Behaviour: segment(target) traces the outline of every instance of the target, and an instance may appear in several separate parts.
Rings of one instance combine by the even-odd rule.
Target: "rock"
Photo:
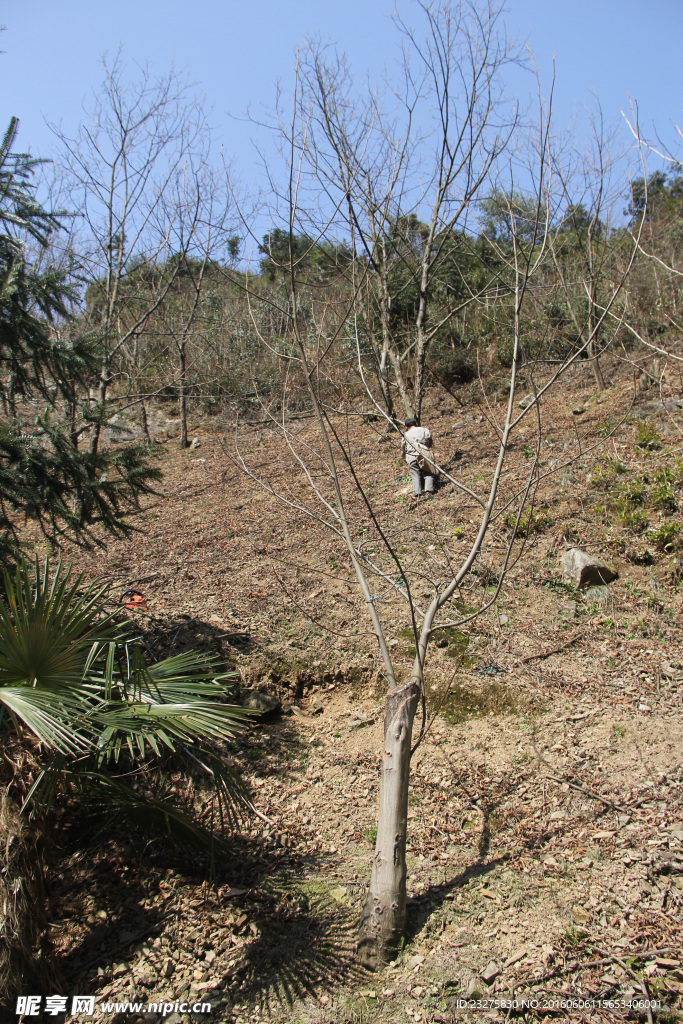
[[[166,958],[163,963],[161,972],[164,978],[170,978],[175,971],[175,962],[170,958]]]
[[[534,394],[530,393],[523,397],[518,403],[519,408],[524,409],[528,408],[534,403],[535,399]]]
[[[561,618],[572,619],[576,618],[577,608],[576,602],[572,601],[561,602],[559,609],[559,614]]]
[[[558,863],[552,855],[548,855],[543,859],[543,863],[546,868],[553,868],[558,867]]]
[[[249,689],[244,689],[240,691],[239,701],[242,706],[259,711],[262,715],[279,713],[281,709],[281,703],[279,699],[272,695],[255,690]]]
[[[580,588],[590,586],[603,586],[610,583],[618,577],[618,573],[613,569],[598,559],[577,548],[570,548],[565,553],[562,560],[562,567],[563,579],[573,583],[575,587]]]
[[[321,699],[316,697],[311,700],[309,707],[310,713],[315,715],[323,713],[325,709],[325,705]]]
[[[201,441],[199,437],[195,437],[192,442],[190,447],[193,449],[198,449],[201,445]]]
[[[482,979],[489,985],[500,973],[500,969],[495,961],[491,960],[481,974]]]
[[[349,731],[363,728],[374,723],[375,719],[373,715],[361,718],[352,718],[349,722],[348,727]]]
[[[579,416],[586,412],[586,408],[583,404],[572,408],[572,413],[577,416]]]
[[[528,950],[525,946],[512,953],[511,955],[505,962],[503,966],[504,970],[509,968],[522,959],[528,954]]]
[[[425,962],[425,956],[417,954],[412,956],[408,962],[408,966],[411,968],[415,968]]]
[[[467,999],[479,999],[483,994],[479,979],[474,978],[470,981],[465,994]]]

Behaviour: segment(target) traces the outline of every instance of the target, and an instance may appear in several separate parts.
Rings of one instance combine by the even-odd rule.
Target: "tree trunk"
[[[589,322],[588,326],[590,339],[587,348],[587,355],[590,360],[597,388],[599,393],[605,390],[605,383],[597,352],[597,348],[598,322],[599,318],[597,313],[595,287],[592,282],[589,297]]]
[[[151,444],[152,440],[149,429],[145,403],[142,399],[139,408],[139,418],[140,426],[149,444]]]
[[[400,361],[400,357],[392,345],[389,349],[389,355],[395,375],[398,389],[404,406],[406,418],[415,417],[416,413],[408,394],[407,387],[403,375]]]
[[[387,368],[388,358],[388,350],[385,342],[382,349],[379,365],[379,381],[387,411],[392,420],[395,420],[394,406],[389,384]]]
[[[184,346],[181,346],[179,356],[180,369],[179,378],[179,401],[180,431],[179,448],[184,449],[188,447],[187,428],[187,403],[185,386],[186,384],[186,363]]]
[[[405,932],[406,914],[406,863],[405,859],[407,816],[412,730],[420,689],[417,681],[392,688],[387,695],[384,728],[384,752],[380,790],[380,801],[376,847],[369,892],[362,914],[359,929],[358,955],[361,962],[370,969],[375,969],[392,958]]]
[[[108,386],[110,382],[109,367],[105,361],[101,367],[98,385],[97,401],[98,407],[98,416],[103,415],[105,404],[107,397]],[[102,424],[99,420],[94,423],[90,444],[91,454],[96,455],[98,451],[101,433]]]

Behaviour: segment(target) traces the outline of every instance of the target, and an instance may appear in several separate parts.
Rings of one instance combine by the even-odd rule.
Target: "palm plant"
[[[234,674],[219,671],[216,659],[199,652],[188,652],[148,664],[138,641],[106,606],[106,588],[97,583],[84,586],[82,574],[72,580],[72,571],[60,562],[52,578],[48,559],[41,570],[37,560],[32,571],[25,561],[18,566],[14,577],[4,573],[5,600],[0,602],[0,730],[8,727],[20,735],[32,735],[50,754],[25,800],[28,806],[49,802],[59,782],[67,781],[114,814],[124,810],[126,822],[135,817],[195,846],[221,840],[165,796],[167,773],[198,768],[214,786],[214,824],[221,830],[234,825],[244,813],[253,810],[246,786],[221,752],[220,744],[233,739],[244,728],[249,712],[228,703],[226,681]]]

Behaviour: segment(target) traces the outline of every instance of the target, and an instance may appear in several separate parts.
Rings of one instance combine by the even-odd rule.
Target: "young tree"
[[[289,130],[290,152],[299,158],[290,162],[288,187],[290,244],[288,302],[281,312],[286,316],[294,344],[287,360],[282,419],[271,417],[273,426],[281,429],[293,474],[297,467],[310,489],[311,502],[277,490],[269,481],[252,471],[236,447],[235,460],[249,476],[300,516],[305,515],[324,525],[345,549],[352,579],[357,584],[378,645],[381,670],[387,684],[377,838],[369,891],[359,926],[359,955],[364,964],[374,968],[392,957],[406,929],[406,829],[411,756],[424,735],[426,716],[425,671],[430,640],[438,630],[467,622],[495,601],[512,558],[517,524],[534,484],[537,460],[519,470],[513,491],[501,497],[501,481],[513,431],[524,418],[533,414],[538,420],[540,451],[540,421],[537,402],[517,412],[516,391],[522,356],[522,309],[530,283],[544,264],[548,234],[547,127],[544,110],[534,149],[540,160],[525,208],[533,213],[532,231],[520,224],[514,208],[506,209],[510,221],[509,286],[513,301],[513,347],[505,408],[491,411],[491,425],[497,448],[486,487],[478,494],[443,471],[462,497],[461,511],[476,509],[477,523],[464,558],[451,553],[444,538],[439,539],[447,554],[435,574],[421,565],[406,563],[392,538],[399,525],[378,512],[355,465],[351,449],[329,413],[324,390],[335,386],[334,366],[328,368],[335,338],[312,344],[302,328],[299,312],[300,263],[294,258],[294,234],[302,195],[301,174],[309,158],[305,140],[311,138],[308,121],[296,120],[306,110],[297,86],[295,111]],[[448,608],[480,554],[492,520],[506,511],[515,522],[498,571],[497,588],[473,615],[449,617]],[[414,636],[416,655],[407,681],[402,680],[392,659],[385,608],[392,601],[404,602]],[[295,377],[303,384],[314,414],[315,434],[304,439],[289,429],[286,418],[286,389]],[[369,385],[365,393],[385,421],[398,451],[402,434]],[[365,380],[359,317],[353,302],[347,319],[356,338],[358,370]],[[423,708],[422,728],[416,742],[413,738],[414,719],[420,702]],[[375,554],[366,553],[368,536],[375,542]],[[339,396],[348,404],[352,399],[338,387]],[[514,180],[502,194],[515,194]],[[428,579],[430,596],[421,600]],[[444,252],[445,239],[437,243]]]
[[[615,133],[606,128],[600,107],[590,118],[588,138],[584,150],[567,156],[570,146],[561,147],[553,156],[554,169],[561,184],[565,205],[563,223],[555,234],[555,243],[551,248],[553,264],[561,286],[562,295],[576,333],[576,344],[584,349],[591,366],[598,392],[605,390],[605,381],[600,362],[600,353],[608,347],[610,332],[604,332],[602,311],[609,296],[611,280],[613,290],[620,277],[619,265],[622,261],[622,237],[615,233],[613,221],[615,208],[623,196],[624,161],[618,151]]]
[[[135,78],[118,55],[110,64],[104,62],[105,82],[74,136],[54,127],[62,152],[60,168],[67,194],[80,217],[77,239],[88,284],[83,330],[99,360],[98,380],[83,430],[92,454],[98,453],[102,431],[117,407],[108,399],[113,385],[120,382],[119,366],[139,343],[151,318],[161,308],[195,243],[200,224],[199,212],[180,185],[186,167],[198,169],[208,158],[209,136],[201,102],[174,70],[155,78],[148,67],[140,67]],[[136,395],[122,391],[128,401],[140,400]]]
[[[515,57],[502,26],[502,6],[492,0],[479,4],[465,0],[454,4],[436,0],[416,4],[423,21],[422,35],[399,17],[396,22],[404,41],[402,79],[393,96],[394,114],[386,114],[386,96],[378,92],[363,100],[356,96],[346,61],[310,45],[302,67],[301,113],[307,128],[294,145],[301,144],[311,178],[317,178],[336,210],[345,211],[354,248],[367,267],[368,291],[381,328],[381,346],[372,343],[386,409],[392,413],[387,366],[389,362],[407,414],[421,415],[427,355],[431,342],[474,295],[454,263],[458,231],[467,225],[469,210],[507,144],[517,121],[516,106],[505,101],[501,72]],[[397,307],[401,307],[403,323],[397,331]]]
[[[176,252],[164,272],[173,279],[158,310],[149,320],[150,332],[166,339],[177,360],[176,369],[172,382],[178,394],[180,425],[179,448],[188,447],[188,395],[193,379],[193,363],[201,364],[210,348],[210,339],[219,324],[206,286],[219,275],[218,266],[231,263],[236,241],[229,222],[230,205],[227,187],[206,167],[194,167],[188,161],[174,184],[170,199],[174,212],[172,223],[172,237]]]

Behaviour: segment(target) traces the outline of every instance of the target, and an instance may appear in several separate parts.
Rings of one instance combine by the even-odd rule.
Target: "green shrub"
[[[634,533],[641,534],[645,531],[648,525],[648,520],[646,515],[641,509],[631,509],[625,508],[621,513],[620,518],[623,525]]]
[[[647,492],[642,478],[637,478],[621,486],[619,490],[622,497],[622,504],[632,508],[643,505],[647,496]]]
[[[680,547],[681,539],[681,525],[674,522],[664,522],[658,527],[648,532],[647,536],[656,546],[662,550],[676,550]]]
[[[628,473],[626,467],[617,459],[611,459],[604,463],[596,466],[590,481],[591,486],[601,490],[609,490],[615,485],[615,477]]]
[[[661,449],[661,440],[655,428],[647,422],[643,421],[638,423],[636,429],[636,438],[635,443],[638,448],[652,451]]]
[[[662,511],[667,511],[672,512],[677,510],[678,505],[677,500],[672,488],[669,483],[664,481],[655,485],[650,492],[650,499],[654,507]]]
[[[539,533],[553,526],[553,521],[551,516],[549,515],[547,507],[542,507],[538,510],[528,509],[523,512],[519,520],[518,531],[520,535],[527,536],[535,533]],[[504,526],[513,529],[517,521],[517,513],[513,511],[506,513],[503,519]]]

